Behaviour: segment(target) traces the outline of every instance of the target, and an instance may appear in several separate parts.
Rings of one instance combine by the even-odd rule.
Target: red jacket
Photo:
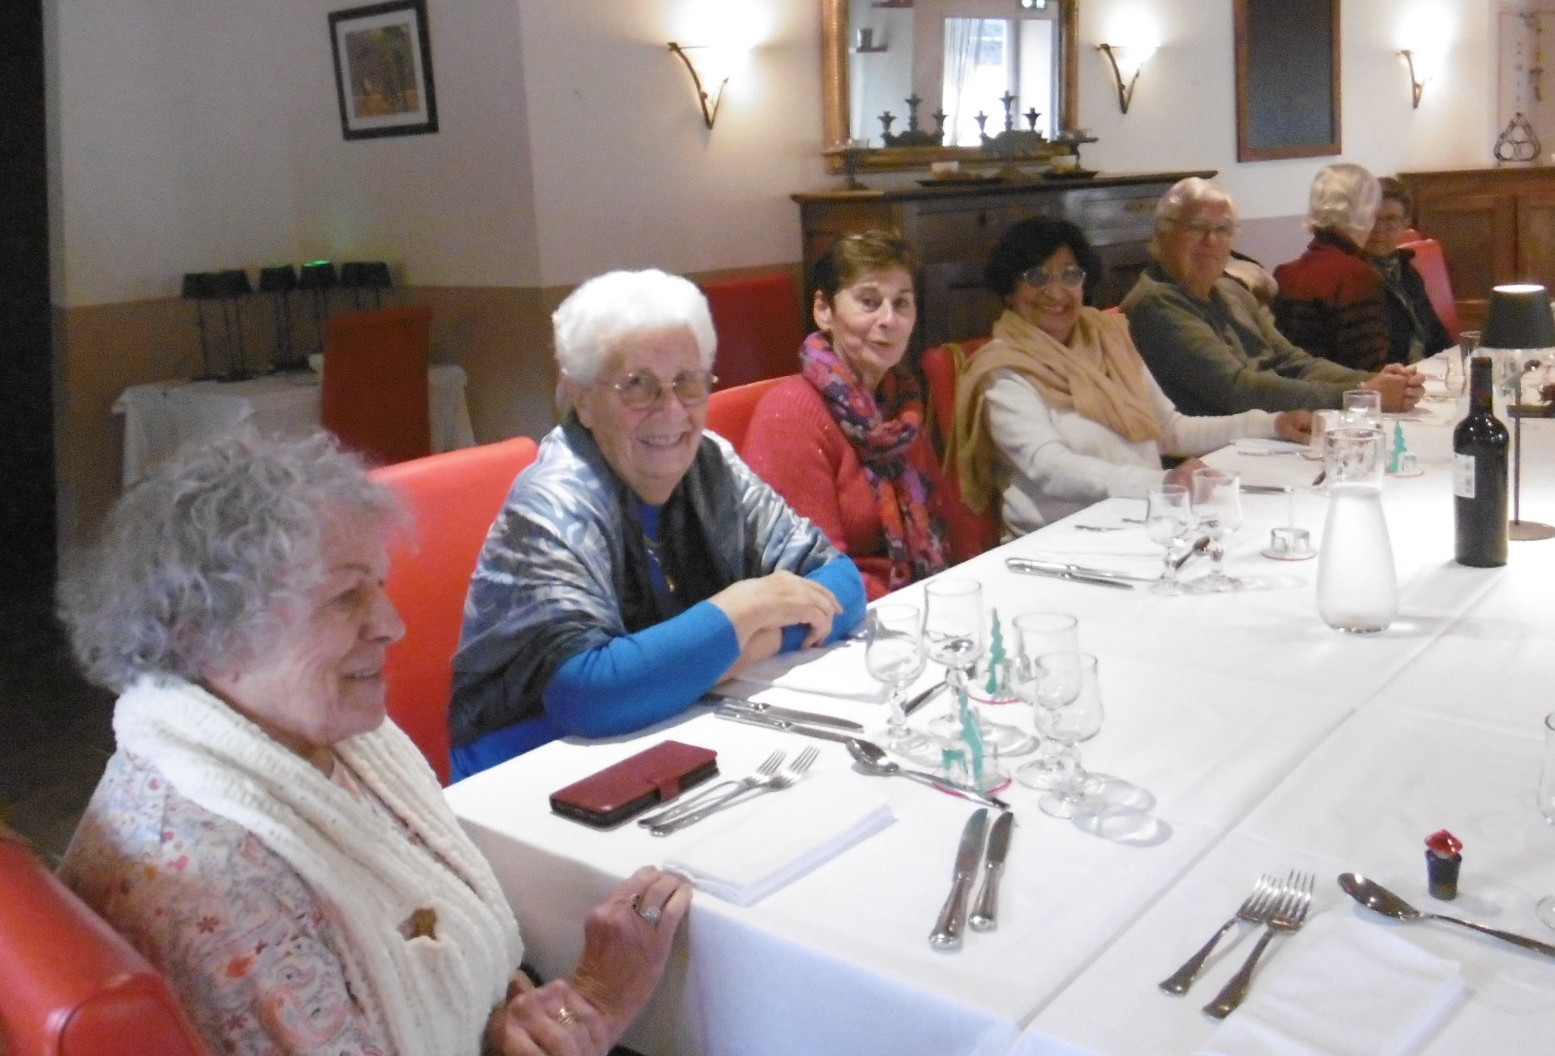
[[[1319,230],[1301,257],[1274,269],[1279,291],[1272,305],[1277,328],[1286,338],[1312,355],[1323,357],[1353,369],[1379,371],[1389,358],[1391,343],[1387,323],[1385,288],[1381,276],[1350,239],[1328,230]]]

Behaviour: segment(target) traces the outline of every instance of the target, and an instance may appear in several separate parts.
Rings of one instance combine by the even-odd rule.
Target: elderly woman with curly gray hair
[[[97,554],[61,590],[74,650],[88,677],[120,693],[113,718],[117,746],[60,867],[66,881],[167,975],[213,1053],[443,1053],[570,1056],[608,1051],[652,994],[691,894],[686,881],[654,869],[639,870],[588,917],[583,959],[573,977],[536,988],[519,969],[524,945],[497,880],[444,803],[435,777],[415,746],[385,715],[384,652],[405,630],[384,589],[388,538],[401,517],[393,497],[325,436],[283,441],[244,435],[220,440],[167,462],[119,501]]]
[[[716,340],[706,299],[689,280],[655,270],[613,272],[591,279],[569,295],[553,316],[555,351],[567,410],[563,422],[543,440],[536,462],[518,477],[486,541],[472,580],[454,673],[451,731],[453,775],[463,777],[565,734],[595,738],[631,732],[681,713],[716,683],[777,652],[819,645],[847,633],[863,618],[864,588],[857,567],[740,460],[726,440],[704,433]]]

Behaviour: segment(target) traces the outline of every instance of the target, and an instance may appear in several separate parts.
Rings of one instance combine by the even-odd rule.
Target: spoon
[[[904,768],[886,756],[885,751],[875,743],[858,738],[849,738],[846,743],[849,753],[866,771],[881,776],[902,776],[950,793],[1002,810],[1010,809],[1008,804],[997,798],[966,787],[948,782],[927,773]]]
[[[1419,911],[1392,892],[1376,882],[1357,874],[1347,872],[1339,875],[1338,883],[1349,895],[1362,905],[1382,915],[1403,921],[1436,920],[1450,922],[1548,956],[1555,957],[1555,946],[1529,938],[1442,914]]]

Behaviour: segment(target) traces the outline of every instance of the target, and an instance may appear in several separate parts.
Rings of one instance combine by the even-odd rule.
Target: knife
[[[1288,494],[1294,489],[1285,486],[1250,484],[1240,484],[1240,490],[1245,494]]]
[[[963,830],[955,862],[952,887],[929,939],[932,948],[943,951],[959,949],[966,917],[966,906],[973,878],[982,856],[987,826],[988,808],[979,807],[969,818]]]
[[[1173,560],[1173,570],[1179,570],[1191,558],[1197,554],[1202,552],[1207,548],[1211,541],[1210,537],[1206,535],[1198,538],[1193,545],[1182,554]]]
[[[1009,846],[1014,817],[1013,812],[1003,812],[993,823],[983,864],[983,885],[972,911],[969,922],[972,929],[980,931],[991,931],[997,928],[997,892]]]
[[[765,716],[721,705],[713,712],[717,717],[776,730],[845,743],[854,736],[850,733],[835,729],[809,725],[786,719]]]
[[[939,682],[909,699],[903,706],[903,714],[908,717],[925,705],[942,691],[948,687],[948,680],[942,680]]]
[[[709,691],[703,697],[725,708],[744,711],[778,718],[862,732],[864,727],[858,722],[822,714],[786,708]]]
[[[1142,576],[1111,570],[1090,568],[1076,564],[1030,558],[1010,557],[1006,562],[1008,567],[1017,571],[1034,571],[1038,573],[1069,574],[1115,580],[1153,583],[1157,581],[1158,576]]]
[[[1081,573],[1061,568],[1034,563],[1027,559],[1009,558],[1006,564],[1011,570],[1027,574],[1038,575],[1132,591],[1134,588],[1131,584],[1089,573]]]

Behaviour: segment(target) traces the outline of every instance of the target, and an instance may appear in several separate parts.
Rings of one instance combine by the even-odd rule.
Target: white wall
[[[436,135],[345,142],[340,138],[325,14],[347,0],[51,0],[57,304],[76,305],[173,296],[182,271],[328,256],[402,262],[404,281],[419,285],[564,286],[611,267],[652,265],[693,272],[790,262],[800,257],[797,212],[788,194],[837,185],[820,162],[819,0],[429,0],[441,128]],[[1081,33],[1081,122],[1102,139],[1085,151],[1086,165],[1111,170],[1218,168],[1249,220],[1301,215],[1310,176],[1331,158],[1238,164],[1235,155],[1231,6],[1221,0],[1084,0]],[[1493,30],[1497,0],[1348,0],[1343,22],[1344,156],[1379,171],[1485,166],[1501,121],[1494,115]],[[714,131],[702,127],[687,74],[665,42],[704,43],[720,32],[723,19],[754,35],[760,44],[729,90]],[[1120,115],[1097,42],[1144,23],[1156,25],[1163,46],[1143,73],[1129,115]],[[1423,26],[1452,39],[1447,69],[1413,111],[1398,48]]]

